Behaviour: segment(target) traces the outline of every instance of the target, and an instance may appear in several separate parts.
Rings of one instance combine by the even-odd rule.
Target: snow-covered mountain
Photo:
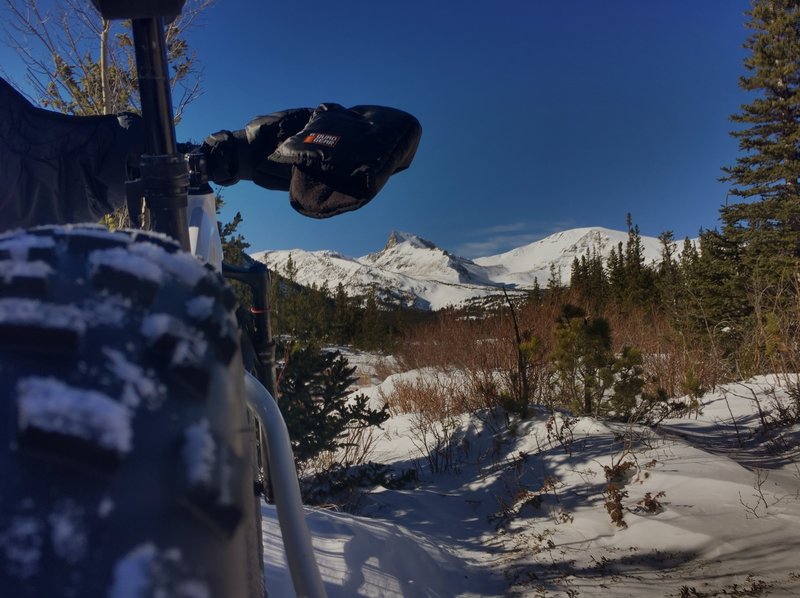
[[[496,294],[502,286],[518,289],[531,288],[536,280],[544,287],[550,275],[551,264],[561,273],[563,283],[568,283],[572,263],[575,257],[595,252],[605,257],[619,244],[627,241],[628,233],[597,227],[567,230],[505,253],[471,260],[457,256],[418,236],[408,233],[392,232],[385,246],[380,251],[357,258],[348,257],[334,251],[277,250],[253,253],[253,257],[266,263],[271,269],[284,273],[290,257],[297,271],[296,282],[306,286],[327,284],[332,291],[340,282],[349,294],[362,294],[373,287],[389,293],[406,304],[426,309],[439,309],[449,305],[458,305],[470,299]],[[654,261],[660,258],[661,244],[657,238],[641,237],[646,261]]]
[[[475,259],[475,263],[488,269],[494,282],[513,285],[519,287],[532,287],[536,278],[543,287],[549,278],[552,264],[561,274],[562,282],[568,283],[574,258],[595,252],[605,258],[621,243],[625,246],[628,239],[628,233],[599,227],[586,227],[573,229],[553,234],[543,239],[501,254]],[[658,238],[641,236],[641,240],[646,262],[650,263],[659,260],[661,255],[661,243]]]

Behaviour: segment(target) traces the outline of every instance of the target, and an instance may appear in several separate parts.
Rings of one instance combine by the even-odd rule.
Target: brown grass
[[[421,325],[407,332],[398,349],[399,369],[406,371],[426,367],[442,372],[458,370],[464,373],[467,381],[461,381],[459,388],[442,389],[441,381],[426,389],[403,386],[392,400],[401,403],[406,400],[403,410],[411,409],[416,402],[428,410],[435,403],[457,395],[455,404],[466,412],[492,408],[502,405],[513,389],[518,369],[516,341],[510,312],[507,307],[494,314],[481,318],[469,318],[454,312],[442,312],[435,321]],[[615,351],[619,352],[625,346],[637,347],[643,352],[646,384],[645,391],[653,394],[660,389],[673,398],[689,394],[695,396],[733,378],[736,373],[709,348],[709,344],[697,335],[690,336],[673,326],[674,319],[658,311],[634,308],[623,311],[588,312],[587,317],[603,316],[610,322]],[[536,305],[526,304],[519,309],[518,316],[523,339],[537,338],[538,344],[537,356],[528,365],[532,403],[551,405],[554,399],[552,371],[549,359],[553,346],[556,323],[564,302],[572,299],[567,293],[555,300],[545,300]],[[797,345],[797,338],[775,346]],[[788,352],[778,354],[785,361]]]

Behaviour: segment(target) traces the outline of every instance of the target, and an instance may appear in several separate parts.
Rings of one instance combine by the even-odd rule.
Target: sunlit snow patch
[[[0,324],[15,324],[39,326],[43,328],[67,330],[82,334],[86,329],[85,312],[75,307],[67,305],[58,305],[46,303],[37,300],[13,298],[2,298],[0,302]]]
[[[191,484],[211,484],[215,462],[215,443],[211,433],[208,419],[204,419],[199,422],[187,428],[185,432],[185,443],[183,449],[183,455],[187,470],[187,478]]]
[[[124,454],[132,449],[132,415],[126,407],[108,396],[97,391],[73,387],[53,378],[30,377],[20,380],[17,385],[18,424],[21,430],[31,429],[58,434],[96,443],[102,448]]]
[[[152,543],[146,543],[135,548],[115,564],[112,585],[107,594],[108,598],[144,598],[154,596],[173,596],[177,598],[211,598],[210,590],[205,582],[183,576],[180,571],[184,568],[180,551],[176,549],[160,550]]]

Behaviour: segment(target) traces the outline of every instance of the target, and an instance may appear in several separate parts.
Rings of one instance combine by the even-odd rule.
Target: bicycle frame
[[[177,151],[163,21],[161,15],[147,18],[132,18],[132,26],[140,89],[142,114],[146,132],[145,154],[141,157],[139,178],[128,183],[127,192],[128,205],[134,226],[138,225],[136,217],[141,211],[143,200],[150,212],[153,229],[177,239],[184,251],[190,251],[202,259],[221,265],[221,252],[213,256],[216,246],[212,239],[217,230],[214,206],[199,202],[191,214],[191,222],[187,213],[190,180],[187,159]],[[275,482],[273,490],[289,566],[296,593],[305,596],[325,596],[325,591],[314,555],[309,533],[304,517],[288,434],[274,397],[274,347],[271,342],[268,308],[269,275],[265,265],[255,263],[249,268],[221,267],[225,275],[252,285],[255,292],[254,322],[256,331],[255,346],[259,364],[259,380],[247,373],[245,382],[246,392],[244,399],[261,424],[257,428],[265,431],[267,442],[261,444],[267,454],[262,457],[274,474]],[[105,13],[100,6],[105,18],[125,18],[125,11]],[[147,10],[159,11],[157,3]]]

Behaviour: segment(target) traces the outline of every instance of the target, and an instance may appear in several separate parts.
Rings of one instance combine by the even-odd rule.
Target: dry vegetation
[[[467,316],[455,310],[443,310],[435,321],[416,326],[406,333],[397,351],[398,372],[426,368],[434,375],[409,383],[400,383],[387,399],[394,413],[419,413],[431,420],[443,421],[463,413],[513,412],[520,400],[552,410],[575,409],[561,394],[553,357],[558,341],[557,324],[564,305],[577,298],[566,291],[534,302],[527,302],[512,309],[507,305],[483,317]],[[626,346],[638,349],[642,359],[639,373],[642,383],[637,407],[624,414],[607,409],[605,415],[640,421],[657,421],[660,417],[696,407],[692,400],[723,383],[742,379],[757,372],[800,372],[796,347],[800,346],[800,332],[792,326],[793,319],[766,318],[758,330],[761,340],[749,339],[761,356],[758,370],[743,371],[740,365],[746,356],[721,356],[718,339],[726,333],[720,330],[713,334],[689,333],[684,323],[658,309],[629,307],[623,309],[608,309],[601,313],[586,312],[585,320],[600,316],[608,322],[611,333],[611,352],[618,357]],[[519,338],[515,332],[514,314],[517,318]],[[524,398],[521,380],[524,376],[526,381]],[[742,347],[742,352],[753,353],[749,347]]]

